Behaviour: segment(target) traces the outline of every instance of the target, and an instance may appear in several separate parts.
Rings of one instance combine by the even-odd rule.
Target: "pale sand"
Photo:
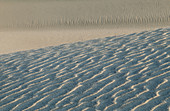
[[[76,42],[89,40],[91,39],[100,38],[118,35],[123,34],[128,34],[136,32],[144,31],[146,29],[144,28],[137,28],[139,29],[131,28],[119,28],[117,29],[101,29],[79,30],[61,30],[57,31],[53,30],[49,31],[50,30],[40,31],[12,31],[0,32],[0,54],[13,53],[13,52],[26,50],[35,49],[41,48],[49,46],[54,46],[68,43],[72,43]]]
[[[9,30],[13,29],[14,30],[19,29],[23,30],[24,29],[54,29],[64,27],[62,28],[75,27],[97,27],[102,25],[106,26],[107,25],[111,27],[124,26],[130,26],[133,24],[137,26],[148,26],[155,25],[170,26],[170,4],[169,0],[112,0],[47,0],[8,0],[0,0],[0,30]]]
[[[122,34],[126,34],[151,29],[170,26],[170,4],[169,0],[105,0],[47,0],[49,1],[41,0],[4,0],[0,0],[0,54],[8,53],[25,50],[61,44],[66,43],[70,43],[97,38]]]
[[[147,31],[126,35],[103,38],[69,44],[48,47],[36,50],[32,50],[8,54],[0,55],[0,111],[167,111],[170,106],[170,32],[170,28],[165,29],[159,29],[151,31]]]

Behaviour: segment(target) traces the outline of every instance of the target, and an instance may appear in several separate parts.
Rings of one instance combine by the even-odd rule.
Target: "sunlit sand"
[[[1,0],[0,3],[0,48],[0,54],[13,52],[25,50],[38,48],[42,48],[48,46],[57,45],[65,43],[71,43],[84,40],[88,40],[92,39],[123,34],[129,34],[134,32],[138,32],[146,30],[153,30],[157,28],[166,27],[170,26],[170,4],[169,0],[142,0],[144,1],[138,0],[81,0],[47,0],[49,1],[41,0],[5,0]]]
[[[170,4],[169,0],[0,0],[0,111],[166,111],[170,110],[170,20]]]

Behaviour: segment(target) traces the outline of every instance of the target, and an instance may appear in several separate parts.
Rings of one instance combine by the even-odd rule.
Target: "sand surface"
[[[104,25],[104,27],[114,27],[121,26],[125,27],[126,26],[130,27],[131,25],[146,26],[160,26],[158,25],[166,26],[170,26],[170,4],[169,0],[111,0],[47,0],[0,0],[0,30],[12,30],[21,29],[19,30],[28,29],[51,29],[75,27],[80,27],[78,28],[87,27],[96,27]]]
[[[65,43],[71,43],[79,41],[88,40],[92,39],[123,34],[129,34],[135,32],[140,32],[140,31],[170,26],[170,4],[169,0],[47,0],[0,0],[0,54],[10,53],[24,50],[42,48],[47,46],[51,46],[58,45]]]
[[[170,28],[162,28],[156,30],[117,36],[103,38],[69,44],[48,47],[36,50],[25,51],[2,55],[0,55],[0,111],[31,111],[35,110],[40,111],[104,111],[167,111],[170,106],[170,32]]]
[[[166,111],[170,110],[170,20],[170,0],[0,0],[0,111]]]
[[[81,29],[58,30],[53,30],[35,31],[10,31],[0,32],[0,54],[12,53],[14,52],[26,50],[42,48],[49,46],[54,46],[68,43],[72,43],[77,42],[89,40],[97,38],[100,38],[112,36],[123,34],[128,34],[136,32],[139,32],[143,30],[146,30],[146,28],[140,28],[136,29],[132,28],[118,28],[116,29],[89,29],[83,30],[85,29],[79,30]],[[151,28],[147,30],[151,30],[153,28]]]

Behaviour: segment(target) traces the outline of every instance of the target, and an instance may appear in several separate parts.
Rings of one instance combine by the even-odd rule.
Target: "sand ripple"
[[[111,111],[115,110],[120,111],[127,111],[131,110],[138,111],[168,111],[168,107],[170,106],[170,35],[170,29],[166,28],[167,29],[158,29],[154,31],[146,31],[139,33],[133,33],[133,34],[109,37],[71,44],[67,44],[34,50],[13,53],[4,55],[0,55],[0,111],[31,111],[35,110],[40,111],[67,111],[65,110],[74,111],[97,111],[95,110],[104,111]]]

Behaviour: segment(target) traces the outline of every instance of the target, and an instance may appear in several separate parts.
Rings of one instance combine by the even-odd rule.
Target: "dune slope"
[[[89,27],[87,28],[96,27],[135,27],[155,27],[170,26],[170,4],[169,0],[111,0],[0,0],[0,30],[25,30],[46,29],[50,29],[73,28],[80,28]]]
[[[97,111],[95,110],[104,111],[111,111],[115,110],[120,111],[127,111],[131,110],[140,111],[148,111],[152,110],[157,111],[168,111],[170,105],[170,33],[170,28],[166,28],[162,29],[158,29],[153,31],[144,31],[140,33],[134,33],[127,35],[109,37],[70,44],[65,44],[58,46],[47,47],[42,49],[25,51],[2,55],[0,55],[0,111],[22,111],[20,110],[31,111],[35,110],[40,111],[67,111],[65,110],[74,111]]]

